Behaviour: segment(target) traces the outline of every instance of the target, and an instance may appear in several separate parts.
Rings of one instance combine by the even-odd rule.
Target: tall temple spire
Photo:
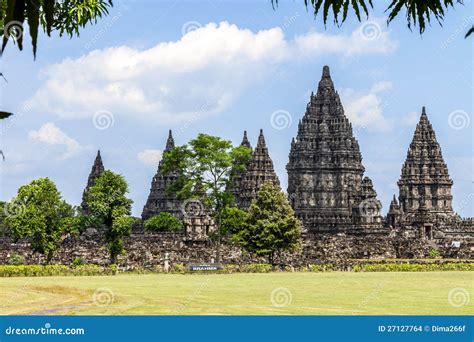
[[[240,145],[243,146],[250,148],[252,148],[249,140],[248,139],[247,135],[247,131],[244,131],[243,137],[242,141]]]
[[[90,214],[90,212],[86,202],[86,194],[89,189],[93,186],[95,185],[96,181],[104,171],[104,167],[100,151],[99,149],[98,151],[89,175],[87,185],[83,193],[81,206],[84,214],[86,215]]]
[[[179,218],[182,216],[181,203],[176,197],[176,195],[167,191],[168,187],[174,183],[178,178],[178,174],[174,172],[163,173],[162,169],[163,159],[159,163],[157,171],[152,180],[150,192],[142,213],[142,219],[145,220],[162,212],[169,212]],[[175,145],[171,129],[169,132],[164,152],[168,152],[175,147]]]
[[[262,129],[261,128],[258,140],[257,145],[252,155],[252,158],[244,173],[240,177],[237,187],[238,190],[235,194],[238,206],[242,208],[248,208],[252,200],[255,198],[260,187],[265,181],[270,181],[279,186],[280,184],[274,169],[273,163],[269,155]]]
[[[330,99],[329,98],[334,96],[335,94],[335,90],[333,82],[330,75],[330,71],[328,66],[324,66],[323,69],[321,80],[319,82],[317,92],[317,97],[321,99],[322,97]]]
[[[323,65],[323,69],[322,78],[330,78],[330,71],[329,66],[325,65],[324,67]]]
[[[268,148],[266,146],[265,138],[263,133],[263,129],[260,129],[259,135],[257,143],[257,147],[256,148],[264,149]]]
[[[169,151],[175,147],[174,139],[172,135],[172,131],[170,128],[167,140],[166,145],[164,152],[168,152]]]
[[[402,210],[406,213],[413,213],[417,212],[421,209],[431,212],[446,213],[452,213],[452,202],[451,187],[453,183],[449,176],[448,169],[446,164],[443,159],[441,149],[437,141],[434,130],[428,118],[425,107],[423,107],[421,115],[408,150],[406,160],[402,168],[400,180],[398,182],[400,192],[399,199]]]

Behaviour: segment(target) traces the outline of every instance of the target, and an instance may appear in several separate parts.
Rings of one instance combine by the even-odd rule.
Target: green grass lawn
[[[72,277],[34,277],[0,278],[0,314],[118,314],[209,315],[216,314],[273,315],[292,314],[315,315],[423,314],[452,314],[457,315],[474,313],[472,296],[474,285],[474,272],[435,272],[351,273],[336,272],[332,273],[288,273],[207,275],[151,274],[144,275],[124,274],[114,276]],[[451,303],[463,306],[452,306],[448,299],[451,290]]]

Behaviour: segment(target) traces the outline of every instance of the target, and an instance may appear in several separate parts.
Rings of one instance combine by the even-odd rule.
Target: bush
[[[97,265],[88,264],[84,265],[80,265],[76,267],[69,267],[65,265],[22,265],[18,266],[12,265],[0,265],[0,277],[17,277],[24,276],[28,277],[41,276],[85,276],[108,275],[113,275],[117,273],[117,269],[115,265],[104,267]]]
[[[73,260],[72,265],[73,267],[77,267],[83,265],[84,263],[85,262],[81,259],[83,258],[77,257]]]
[[[175,264],[171,266],[171,270],[170,271],[171,273],[175,273],[184,274],[188,272],[187,267],[183,264]]]
[[[429,253],[429,258],[440,258],[441,256],[439,250],[435,249],[431,249]]]
[[[182,221],[171,214],[166,212],[163,212],[159,214],[150,218],[144,222],[144,226],[147,231],[156,232],[161,232],[165,231],[178,232],[183,229],[183,225]]]
[[[272,271],[273,269],[272,265],[268,264],[250,264],[246,265],[243,265],[241,266],[239,271],[245,273],[268,273]]]
[[[352,268],[354,272],[416,272],[439,271],[474,271],[474,263],[432,263],[430,264],[364,264],[356,265]]]
[[[15,265],[13,266],[24,265],[25,263],[25,258],[21,255],[15,253],[11,255],[8,260],[8,265]]]

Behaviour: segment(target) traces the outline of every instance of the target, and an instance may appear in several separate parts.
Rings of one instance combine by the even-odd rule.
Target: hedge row
[[[223,274],[240,273],[257,273],[282,272],[325,272],[342,271],[365,272],[418,272],[441,271],[474,271],[474,262],[467,262],[465,263],[455,262],[450,263],[436,264],[396,264],[392,263],[380,264],[360,264],[353,266],[345,266],[316,264],[298,268],[288,267],[277,267],[267,264],[225,265],[220,271],[191,271],[183,264],[174,264],[168,272],[177,274],[198,273],[219,273]],[[107,267],[89,264],[76,266],[56,265],[0,265],[0,277],[43,276],[85,276],[114,275],[118,273],[132,273],[136,274],[165,273],[164,268],[160,265],[150,268],[137,268],[126,270],[119,270],[115,264]]]
[[[64,265],[0,265],[0,277],[13,277],[26,276],[30,277],[37,276],[85,276],[108,275],[112,275],[117,273],[117,267],[113,265],[106,267],[90,264],[71,267]]]
[[[416,272],[439,271],[474,271],[474,263],[470,263],[446,263],[438,264],[434,263],[430,264],[363,264],[357,265],[353,267],[353,271],[358,272]]]

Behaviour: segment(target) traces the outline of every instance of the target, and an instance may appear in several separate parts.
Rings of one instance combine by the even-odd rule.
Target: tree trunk
[[[51,264],[51,263],[53,256],[53,251],[51,250],[49,250],[47,254],[47,257],[46,264],[49,264],[47,265]]]

